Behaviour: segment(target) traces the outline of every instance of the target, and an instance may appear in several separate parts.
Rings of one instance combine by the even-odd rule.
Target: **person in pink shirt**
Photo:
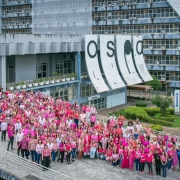
[[[140,174],[144,174],[144,170],[145,164],[147,161],[147,156],[144,150],[145,149],[142,149],[142,153],[140,155]]]
[[[92,127],[93,125],[94,127],[94,125],[96,121],[96,117],[94,113],[92,115],[91,113],[90,119]]]
[[[152,152],[151,149],[147,156],[147,161],[149,172],[150,175],[154,175],[153,174],[152,164],[154,157]]]
[[[14,127],[9,127],[8,132],[8,146],[7,151],[9,151],[9,147],[11,143],[11,149],[14,150],[13,148],[14,134],[15,134],[13,128]]]
[[[131,147],[130,145],[129,153],[128,151],[129,161],[129,168],[131,172],[134,164],[135,155],[135,152],[132,145]]]
[[[120,162],[119,157],[119,152],[118,154],[117,150],[113,150],[112,157],[112,165],[115,166],[119,166],[119,160]]]

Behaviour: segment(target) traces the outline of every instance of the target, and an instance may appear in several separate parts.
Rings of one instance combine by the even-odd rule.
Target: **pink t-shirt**
[[[153,154],[148,154],[147,157],[147,162],[152,162],[153,158]]]

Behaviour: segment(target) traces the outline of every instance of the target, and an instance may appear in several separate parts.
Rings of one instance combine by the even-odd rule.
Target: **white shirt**
[[[68,125],[69,128],[72,123],[72,120],[68,120],[66,122]]]
[[[57,138],[56,140],[56,144],[58,145],[58,148],[61,142],[62,138]]]
[[[22,123],[18,122],[20,123],[16,123],[15,126],[15,130],[21,130],[22,128]]]
[[[16,142],[20,142],[23,138],[23,134],[24,135],[21,131],[21,133],[17,133],[16,138]]]
[[[1,125],[1,130],[7,130],[7,126],[8,126],[7,122],[2,122]]]
[[[141,131],[142,129],[142,125],[140,124],[136,124],[136,127],[138,131]]]
[[[37,144],[36,147],[36,151],[38,154],[42,154],[42,152],[44,148],[44,144]]]
[[[43,118],[40,118],[39,121],[40,124],[44,126],[45,122],[46,122],[45,118],[41,119]]]
[[[50,150],[52,150],[53,146],[53,143],[49,143],[48,141],[47,145]]]

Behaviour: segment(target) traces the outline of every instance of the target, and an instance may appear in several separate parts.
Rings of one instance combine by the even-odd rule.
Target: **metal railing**
[[[31,161],[16,155],[8,151],[1,149],[0,148],[0,153],[1,161],[0,168],[2,165],[2,168],[8,171],[13,171],[13,174],[18,177],[18,176],[20,176],[16,174],[18,173],[14,173],[16,171],[15,168],[18,168],[17,172],[19,170],[22,170],[29,174],[35,174],[35,176],[42,179],[55,180],[77,180],[66,175],[53,170],[49,168],[48,169],[47,171],[43,171],[43,166],[38,164],[36,164]],[[21,174],[21,176],[22,176],[23,172],[21,173],[21,171],[18,174]],[[20,177],[18,178],[24,179],[22,178],[24,177]]]

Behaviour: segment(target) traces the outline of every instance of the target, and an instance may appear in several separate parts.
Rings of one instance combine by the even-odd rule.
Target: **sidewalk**
[[[125,109],[131,106],[135,106],[136,103],[134,102],[132,102],[126,105],[119,106],[107,109],[99,111],[98,114],[98,115],[106,117],[109,117],[108,113],[110,113],[123,109]],[[176,134],[174,135],[180,136],[180,126],[179,128],[175,128],[171,127],[163,126],[163,132],[171,134]],[[145,126],[149,123],[147,123],[141,122],[142,125]],[[152,106],[151,102],[149,102],[147,101],[148,106]],[[148,124],[151,125],[153,124]]]

